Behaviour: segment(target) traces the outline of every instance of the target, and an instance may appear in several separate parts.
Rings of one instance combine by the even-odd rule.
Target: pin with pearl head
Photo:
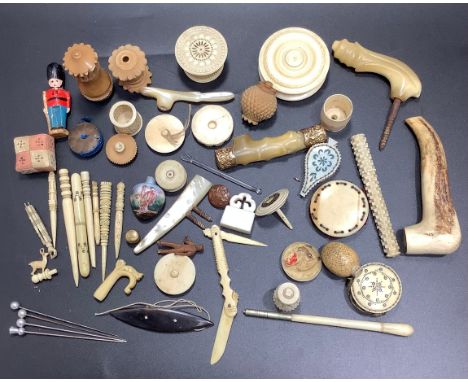
[[[110,334],[94,328],[67,320],[50,315],[46,314],[21,306],[19,302],[14,301],[9,304],[11,309],[18,312],[18,318],[23,320],[27,317],[61,326],[62,326],[74,329],[79,328],[84,331],[91,333],[94,333],[103,337],[107,337],[111,339],[119,339],[119,337],[113,334]],[[25,334],[35,334],[33,333],[28,333],[22,328],[15,328],[13,326],[10,330],[10,334],[20,335],[21,336]],[[13,333],[12,334],[12,329],[15,329]]]

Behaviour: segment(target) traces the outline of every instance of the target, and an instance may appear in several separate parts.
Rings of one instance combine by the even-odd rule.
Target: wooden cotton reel
[[[368,201],[364,192],[351,182],[340,180],[327,182],[316,190],[312,197],[310,205],[310,214],[313,222],[320,231],[332,237],[344,237],[352,235],[361,229],[366,222],[369,212],[369,206]]]
[[[198,110],[192,118],[192,132],[198,142],[206,146],[219,146],[228,141],[232,134],[234,126],[233,119],[230,112],[222,106],[214,105],[207,105]]]
[[[185,139],[185,131],[182,122],[175,116],[168,114],[162,114],[155,117],[148,122],[145,132],[145,138],[147,143],[150,148],[159,153],[170,153],[176,150],[181,146]]]
[[[317,34],[305,28],[292,27],[279,30],[273,34],[264,42],[259,55],[259,74],[262,81],[270,81],[277,92],[276,97],[288,101],[298,101],[309,97],[318,91],[325,81],[330,66],[330,58],[327,46]]]
[[[175,47],[175,55],[178,63],[189,78],[196,82],[205,83],[215,80],[222,72],[228,51],[227,43],[221,33],[215,29],[207,26],[195,26],[188,29],[181,34],[177,40]]]

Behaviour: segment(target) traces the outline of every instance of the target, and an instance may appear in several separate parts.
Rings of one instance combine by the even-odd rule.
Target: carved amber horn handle
[[[453,204],[449,185],[447,164],[444,149],[439,137],[431,125],[423,117],[419,116],[406,119],[406,122],[416,136],[420,148],[421,166],[421,185],[423,217],[421,221],[417,224],[404,228],[404,232],[407,250],[406,254],[422,254],[445,255],[456,251],[460,246],[462,235],[456,211]]]
[[[95,292],[94,296],[98,301],[102,301],[106,298],[110,291],[117,282],[121,277],[125,277],[129,278],[128,284],[124,290],[127,295],[131,294],[133,288],[136,286],[137,282],[141,280],[144,274],[137,272],[136,269],[131,266],[127,265],[125,261],[120,259],[116,263],[114,270],[108,275],[104,281],[98,288]]]
[[[347,66],[354,68],[356,72],[370,72],[379,74],[387,78],[390,83],[390,97],[393,99],[397,98],[404,102],[411,97],[419,97],[421,93],[422,85],[416,73],[407,65],[398,59],[375,52],[365,48],[357,42],[351,43],[346,39],[335,41],[332,46],[334,57]]]
[[[322,143],[327,141],[327,134],[323,127],[319,125],[297,131],[289,131],[279,136],[271,137],[265,137],[259,140],[254,140],[247,134],[235,137],[232,145],[215,150],[215,157],[217,166],[221,171],[239,165],[245,165],[260,161],[267,161],[271,159],[294,153],[310,147],[315,144]]]

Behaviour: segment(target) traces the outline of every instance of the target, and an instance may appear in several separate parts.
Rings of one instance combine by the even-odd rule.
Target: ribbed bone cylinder
[[[141,130],[143,121],[141,115],[136,109],[133,104],[127,101],[119,101],[114,104],[111,108],[109,115],[110,120],[113,125],[115,130],[117,133],[126,134],[134,136]]]

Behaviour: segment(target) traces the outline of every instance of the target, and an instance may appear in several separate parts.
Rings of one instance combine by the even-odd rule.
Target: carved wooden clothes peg
[[[102,301],[106,298],[110,291],[117,282],[121,277],[127,277],[129,280],[129,282],[123,291],[129,296],[135,287],[138,281],[139,281],[144,277],[143,273],[138,272],[133,266],[127,265],[125,261],[119,258],[116,263],[114,270],[110,273],[99,287],[95,290],[94,296],[98,301]]]
[[[200,244],[197,244],[190,240],[189,236],[186,236],[182,244],[163,241],[161,240],[157,242],[158,246],[163,247],[169,247],[165,249],[158,249],[158,254],[165,254],[174,253],[175,255],[188,256],[192,256],[199,252],[203,252],[204,246]]]

